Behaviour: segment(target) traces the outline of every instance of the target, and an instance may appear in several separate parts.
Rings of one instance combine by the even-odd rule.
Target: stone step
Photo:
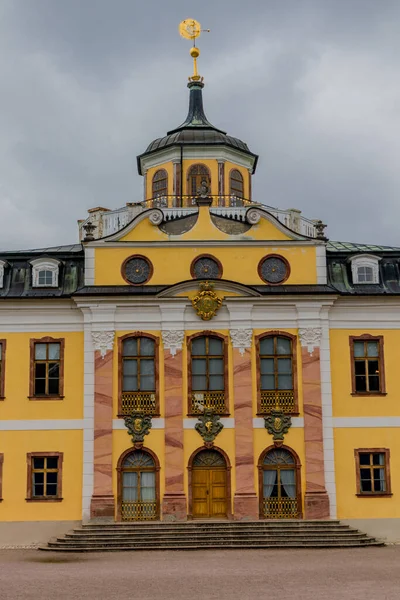
[[[282,520],[274,519],[275,520],[251,521],[234,521],[224,520],[220,521],[200,520],[181,522],[150,521],[134,522],[135,521],[112,523],[91,523],[82,525],[82,529],[117,529],[131,527],[148,529],[157,527],[178,529],[183,528],[197,528],[206,527],[210,528],[229,527],[243,528],[248,527],[276,527],[276,526],[305,528],[310,527],[325,527],[338,526],[342,528],[349,527],[337,520],[309,521],[289,519]]]
[[[127,530],[83,530],[75,529],[68,533],[68,535],[94,536],[99,535],[116,535],[120,536],[133,535],[137,536],[170,535],[190,536],[195,535],[222,535],[226,534],[245,535],[249,535],[260,534],[265,535],[286,534],[304,535],[313,534],[321,535],[335,533],[347,534],[358,530],[353,529],[343,529],[338,527],[332,528],[299,530],[292,528],[267,528],[263,529],[259,528],[245,529],[238,530],[238,529],[225,528],[214,531],[206,528],[195,530],[175,530],[172,528],[163,528],[147,530],[137,530],[134,528]]]
[[[184,543],[188,539],[194,538],[197,540],[210,540],[209,534],[196,534],[190,537],[171,534],[149,535],[119,535],[107,536],[101,535],[95,536],[91,536],[75,534],[67,534],[62,539],[76,541],[93,541],[116,540],[130,540],[134,541],[141,540],[145,542],[155,540],[178,540]],[[260,533],[256,534],[239,536],[240,535],[227,533],[214,536],[211,539],[236,539],[241,540],[250,539],[272,539],[276,538],[289,539],[322,539],[318,534],[309,535],[307,534],[286,533],[274,534],[264,534]],[[367,535],[356,531],[349,533],[338,533],[325,535],[324,538],[327,537],[334,539],[340,539],[365,538]]]

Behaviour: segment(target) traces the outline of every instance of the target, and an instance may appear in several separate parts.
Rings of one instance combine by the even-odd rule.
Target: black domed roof
[[[175,146],[180,146],[221,145],[230,147],[255,157],[254,170],[258,157],[250,151],[246,143],[239,139],[228,135],[223,131],[213,126],[208,120],[204,112],[203,104],[202,91],[204,84],[199,81],[190,81],[188,85],[190,90],[189,109],[188,114],[184,122],[177,128],[167,132],[166,136],[158,138],[150,143],[145,152],[138,157],[138,164],[139,174],[141,174],[141,158],[168,147]]]

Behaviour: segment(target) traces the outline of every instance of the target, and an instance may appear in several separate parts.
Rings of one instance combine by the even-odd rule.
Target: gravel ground
[[[86,599],[95,600],[153,600],[160,599],[183,600],[254,600],[308,600],[312,598],[319,600],[394,600],[400,598],[400,545],[381,548],[317,550],[230,550],[181,552],[177,551],[76,554],[46,553],[35,550],[0,550],[0,600],[7,600],[56,600]]]

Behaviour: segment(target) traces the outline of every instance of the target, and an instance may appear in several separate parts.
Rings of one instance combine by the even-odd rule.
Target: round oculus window
[[[146,257],[140,256],[133,256],[128,258],[123,265],[122,273],[126,281],[134,285],[138,285],[146,283],[150,279],[152,275],[153,268],[151,263]]]
[[[290,268],[289,264],[286,259],[277,255],[270,255],[260,261],[259,268],[259,274],[262,280],[270,284],[274,284],[276,285],[286,281],[289,276],[290,272]]]
[[[222,275],[222,267],[220,263],[215,258],[208,256],[202,256],[195,259],[192,264],[191,271],[192,277],[195,279],[219,279]]]

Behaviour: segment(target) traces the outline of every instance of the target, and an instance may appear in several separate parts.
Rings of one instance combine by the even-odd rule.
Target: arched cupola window
[[[195,196],[199,195],[201,188],[203,185],[207,186],[211,193],[211,178],[209,169],[205,165],[201,164],[195,164],[189,168],[187,177],[188,181],[187,190],[188,188],[188,195]]]
[[[239,170],[233,168],[230,174],[230,178],[229,187],[231,196],[235,196],[239,198],[244,198],[244,182],[243,177]]]
[[[158,169],[154,175],[152,181],[152,198],[161,198],[159,197],[167,196],[168,192],[168,172],[164,169]]]
[[[301,516],[300,473],[300,465],[297,455],[289,448],[282,447],[268,449],[261,455],[259,463],[260,483],[260,516],[263,518],[275,518],[279,519],[292,518],[298,518]]]
[[[142,334],[138,334],[119,339],[120,380],[119,385],[120,389],[119,400],[119,415],[125,415],[137,412],[154,415],[159,414],[158,401],[158,340],[154,337]]]

